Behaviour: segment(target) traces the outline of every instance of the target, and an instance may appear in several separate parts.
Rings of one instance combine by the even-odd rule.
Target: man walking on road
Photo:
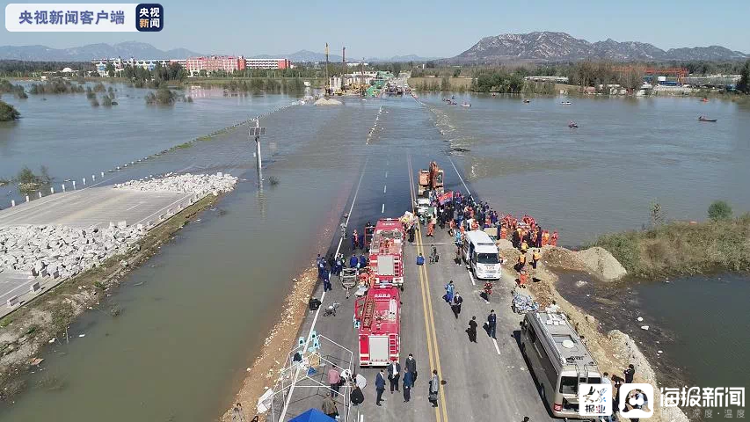
[[[411,373],[412,377],[412,383],[416,382],[418,374],[417,369],[417,364],[415,359],[414,359],[412,354],[410,353],[407,358],[404,365],[405,366],[405,370]]]
[[[326,393],[326,396],[323,402],[321,407],[323,412],[324,413],[331,418],[335,419],[339,413],[337,409],[336,404],[332,397],[330,393]]]
[[[437,370],[433,370],[431,379],[429,383],[428,398],[429,402],[432,403],[432,407],[438,407],[439,378],[437,374]]]
[[[495,313],[493,308],[493,310],[491,310],[489,315],[487,319],[489,335],[494,339],[496,339],[496,331],[497,317]]]
[[[376,376],[375,384],[377,396],[376,394],[376,405],[381,407],[381,401],[385,400],[382,397],[385,390],[385,380],[383,376],[383,370],[381,369]]]
[[[388,377],[390,384],[390,390],[391,394],[394,394],[394,388],[396,392],[400,389],[398,384],[400,376],[401,368],[400,364],[394,359],[388,367]]]
[[[451,308],[453,312],[456,319],[458,319],[459,315],[461,311],[461,307],[463,300],[462,296],[457,292],[456,292],[454,297],[453,298],[453,302],[451,306]]]
[[[332,286],[330,280],[330,273],[327,269],[323,269],[323,280],[324,292],[332,290]]]
[[[411,372],[407,368],[404,374],[403,383],[403,390],[404,402],[409,402],[411,394],[410,392],[413,385],[413,377]]]
[[[478,343],[477,342],[477,329],[476,316],[472,316],[472,318],[469,322],[469,327],[467,330],[470,342]]]

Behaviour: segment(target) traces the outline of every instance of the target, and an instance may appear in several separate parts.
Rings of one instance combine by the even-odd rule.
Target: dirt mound
[[[585,265],[577,256],[575,252],[561,247],[547,246],[542,247],[542,259],[546,265],[552,268],[576,271],[581,271],[585,270]]]
[[[606,250],[600,247],[594,247],[574,253],[578,259],[584,263],[589,270],[602,277],[603,281],[612,281],[617,280],[625,276],[627,272],[623,266]]]
[[[321,98],[314,102],[314,105],[318,106],[323,105],[340,105],[343,103],[340,101],[335,99]]]

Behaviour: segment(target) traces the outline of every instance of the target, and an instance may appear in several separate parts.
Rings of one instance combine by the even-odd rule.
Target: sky
[[[465,51],[483,37],[507,33],[523,33],[535,31],[561,31],[592,42],[608,39],[647,42],[661,48],[719,45],[750,54],[750,27],[746,20],[750,12],[750,0],[727,0],[719,2],[688,0],[625,2],[593,0],[565,1],[536,0],[532,2],[497,0],[451,1],[437,0],[385,0],[364,2],[323,0],[311,1],[289,0],[277,1],[217,0],[161,0],[164,10],[165,29],[158,33],[10,33],[4,27],[4,8],[11,2],[2,1],[3,27],[0,31],[0,45],[43,45],[55,48],[66,48],[101,42],[112,43],[127,41],[147,42],[163,50],[182,48],[205,54],[288,54],[304,49],[322,53],[326,42],[330,44],[332,53],[341,54],[341,46],[347,46],[347,57],[387,57],[410,54],[435,57],[451,57]],[[52,0],[43,0],[36,3],[62,3]]]

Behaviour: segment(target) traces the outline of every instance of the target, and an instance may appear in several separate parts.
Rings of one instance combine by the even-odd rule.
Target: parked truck
[[[399,287],[403,287],[404,281],[403,254],[403,243],[405,239],[405,231],[402,223],[397,219],[393,219],[388,218],[378,220],[373,230],[372,237],[369,246],[369,265],[374,275],[374,284],[390,284]]]
[[[387,366],[390,361],[394,360],[398,361],[400,352],[400,291],[392,285],[380,284],[371,287],[365,296],[355,300],[355,320],[357,324],[359,343],[359,360],[360,366]]]

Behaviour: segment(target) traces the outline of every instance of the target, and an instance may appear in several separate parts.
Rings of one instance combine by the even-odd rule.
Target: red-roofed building
[[[245,70],[246,66],[246,62],[244,56],[202,56],[200,57],[191,57],[186,60],[186,68],[191,75],[197,75],[200,71],[204,70],[208,73],[210,73],[221,70],[231,73],[238,70]]]

